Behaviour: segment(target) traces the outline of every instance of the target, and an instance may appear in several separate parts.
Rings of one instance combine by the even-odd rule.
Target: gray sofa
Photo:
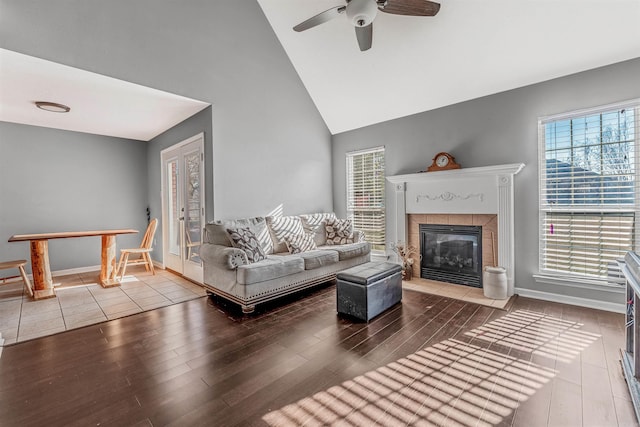
[[[299,219],[304,227],[304,232],[313,238],[316,248],[302,252],[291,254],[286,246],[274,232],[271,216],[213,222],[206,225],[200,255],[203,261],[204,277],[204,285],[209,293],[220,296],[239,304],[245,313],[253,312],[256,305],[324,282],[334,280],[337,273],[347,268],[368,262],[370,258],[370,244],[364,240],[364,234],[355,230],[347,243],[328,245],[324,226],[327,219],[335,219],[334,213],[322,213],[283,218]],[[248,262],[244,250],[232,245],[227,229],[236,227],[249,228],[257,238],[266,258],[256,262]]]

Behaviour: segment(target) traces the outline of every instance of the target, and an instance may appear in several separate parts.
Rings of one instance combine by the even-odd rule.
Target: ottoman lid
[[[401,266],[398,264],[386,262],[379,263],[377,262],[369,262],[348,269],[338,273],[336,278],[340,280],[363,285],[368,285],[377,281],[401,271]]]

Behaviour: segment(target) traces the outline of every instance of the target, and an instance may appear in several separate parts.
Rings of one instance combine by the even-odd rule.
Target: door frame
[[[160,155],[161,179],[161,201],[162,223],[162,240],[163,266],[167,269],[167,254],[169,249],[168,244],[168,221],[165,221],[168,217],[166,202],[166,174],[164,157],[166,153],[179,149],[200,139],[201,165],[201,222],[202,228],[206,222],[206,186],[205,153],[205,133],[201,132],[182,141],[161,150]],[[203,278],[196,279],[184,276],[184,253],[181,253],[182,265],[182,271],[176,272],[189,279],[202,283]],[[184,246],[180,250],[185,251]]]

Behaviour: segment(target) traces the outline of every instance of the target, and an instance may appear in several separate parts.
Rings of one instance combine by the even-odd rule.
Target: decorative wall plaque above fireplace
[[[421,274],[422,278],[476,287],[482,287],[482,226],[420,224],[419,229],[420,234]]]

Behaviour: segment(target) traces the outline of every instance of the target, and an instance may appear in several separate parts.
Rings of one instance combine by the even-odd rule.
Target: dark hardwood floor
[[[0,426],[176,425],[255,426],[339,425],[547,426],[594,426],[637,425],[618,361],[618,350],[623,344],[623,315],[522,298],[505,311],[418,292],[404,291],[403,302],[366,324],[335,315],[335,286],[326,286],[266,308],[252,317],[243,317],[235,307],[218,300],[199,299],[3,348],[0,360]]]

